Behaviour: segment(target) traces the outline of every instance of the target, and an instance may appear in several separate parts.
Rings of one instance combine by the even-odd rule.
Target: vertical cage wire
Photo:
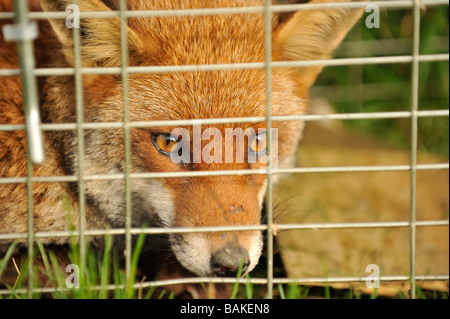
[[[412,63],[411,90],[411,143],[410,152],[411,160],[411,186],[410,221],[410,293],[411,299],[416,299],[416,213],[416,190],[417,174],[418,132],[418,125],[419,93],[419,62],[418,57],[420,53],[420,21],[421,0],[415,0],[413,8],[413,44],[412,53],[413,59]]]
[[[33,104],[37,106],[37,91],[35,78],[32,74],[32,70],[34,66],[33,44],[31,39],[20,39],[17,43],[23,92],[23,101],[26,115],[28,114]],[[28,218],[27,229],[27,258],[29,259],[28,274],[28,282],[27,297],[32,299],[34,278],[33,269],[34,232],[33,219],[33,184],[32,180],[33,174],[32,151],[33,146],[29,135],[27,135],[26,148],[26,161],[27,173],[26,178],[27,200],[27,214]],[[27,1],[14,0],[15,23],[24,28],[28,23],[27,12],[28,14],[28,5]],[[27,124],[27,130],[31,129]],[[31,119],[27,118],[27,122]]]
[[[272,85],[271,81],[272,77],[272,69],[271,65],[272,55],[272,21],[271,0],[265,0],[264,16],[265,44],[265,66],[266,88],[266,126],[268,131],[266,136],[267,140],[267,155],[268,159],[267,168],[267,192],[266,196],[267,232],[267,294],[267,298],[273,298],[273,248],[274,242],[272,225],[273,227],[273,198],[272,151],[272,120],[271,115],[272,103],[271,101]]]
[[[85,231],[87,227],[86,222],[86,199],[84,173],[85,141],[84,134],[84,130],[81,125],[84,121],[83,84],[83,76],[80,70],[82,66],[81,43],[81,33],[79,28],[73,27],[72,32],[74,41],[74,74],[76,106],[76,132],[78,141],[77,145],[78,145],[77,153],[78,157],[78,188],[79,210],[79,250],[80,274],[84,273],[86,266],[87,253],[86,250],[87,241]],[[76,5],[78,0],[72,2]]]
[[[131,146],[129,119],[129,100],[128,95],[129,89],[128,74],[127,70],[128,64],[128,49],[127,26],[127,19],[124,13],[126,10],[126,0],[120,0],[119,6],[120,20],[121,52],[122,56],[121,63],[121,71],[123,99],[124,142],[125,170],[124,184],[125,196],[125,246],[126,253],[125,258],[126,284],[128,290],[131,286],[131,267],[132,245],[132,238],[130,230],[132,226],[132,212],[130,176]]]

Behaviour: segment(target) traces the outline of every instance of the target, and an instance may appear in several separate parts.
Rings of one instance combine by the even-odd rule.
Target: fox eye
[[[267,138],[266,133],[258,133],[251,141],[249,146],[249,151],[255,153],[259,155],[261,155],[265,153],[267,148]]]
[[[179,140],[169,134],[159,133],[161,134],[156,134],[152,135],[152,141],[156,149],[161,153],[168,156],[174,151],[175,151],[174,148],[179,141]]]

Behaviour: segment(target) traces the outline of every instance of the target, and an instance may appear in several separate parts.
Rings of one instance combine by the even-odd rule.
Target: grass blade
[[[15,248],[17,245],[18,241],[16,239],[10,246],[6,252],[3,259],[0,260],[0,279],[2,275],[9,261],[9,260],[14,252]]]
[[[101,287],[99,295],[99,299],[106,299],[108,295],[107,286],[109,284],[110,278],[110,257],[112,246],[112,237],[109,233],[105,237],[105,249],[103,254],[103,258],[100,276],[100,285]]]
[[[134,285],[136,275],[139,257],[145,240],[145,234],[141,233],[138,237],[135,247],[133,251],[131,267],[130,272],[130,276],[127,289],[127,293],[126,297],[129,299],[134,298],[134,294],[133,283]]]
[[[233,286],[232,295],[231,293],[230,299],[235,299],[238,291],[239,285],[239,281],[241,277],[242,273],[243,265],[243,259],[242,259],[239,266],[238,272],[236,276],[236,281]]]

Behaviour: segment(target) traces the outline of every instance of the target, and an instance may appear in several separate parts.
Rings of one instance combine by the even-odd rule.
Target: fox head
[[[267,136],[274,128],[277,132],[277,147],[272,147],[276,152],[280,167],[291,161],[305,125],[300,121],[276,122],[268,129],[263,121],[258,123],[235,123],[212,125],[130,128],[131,155],[130,168],[131,173],[158,172],[214,171],[266,168],[267,161],[260,160],[267,148]],[[194,65],[265,62],[265,34],[263,13],[241,14],[128,18],[126,27],[128,66]],[[144,73],[129,73],[127,84],[129,121],[175,120],[266,116],[266,75],[263,69],[239,69],[235,70]],[[130,179],[133,227],[182,227],[260,225],[261,211],[268,178],[263,174],[243,175]],[[326,59],[358,18],[361,10],[347,9],[297,11],[287,22],[272,16],[272,60],[284,61]],[[242,262],[245,272],[251,271],[258,263],[263,244],[261,231],[243,231],[237,232],[184,233],[170,235],[170,247],[181,265],[198,276],[226,275],[235,273]],[[124,173],[126,167],[123,129],[97,129],[84,131],[84,159],[78,158],[78,138],[75,133],[53,133],[53,138],[65,155],[65,165],[72,174],[78,173],[80,159],[85,175]],[[122,59],[121,46],[121,23],[119,17],[109,18],[87,18],[80,21],[81,64],[85,67],[120,67]],[[120,122],[124,120],[123,81],[120,75],[83,75],[84,122]],[[271,115],[306,114],[308,100],[308,91],[322,67],[304,67],[292,69],[272,69]],[[87,217],[90,227],[101,227],[105,222],[114,227],[123,227],[125,220],[125,186],[123,180],[86,181]],[[74,122],[76,118],[73,78],[52,77],[47,83],[48,97],[43,109],[47,122]],[[264,0],[210,0],[135,1],[129,0],[128,10],[190,9],[216,7],[264,6]],[[64,20],[49,20],[61,47],[54,60],[61,65],[74,66],[73,30],[68,28]],[[115,7],[110,1],[78,0],[79,11],[107,11]],[[64,11],[71,1],[65,0],[40,0],[45,11]],[[242,148],[232,142],[243,136]],[[233,135],[227,140],[230,129]],[[328,2],[314,0],[310,3]]]

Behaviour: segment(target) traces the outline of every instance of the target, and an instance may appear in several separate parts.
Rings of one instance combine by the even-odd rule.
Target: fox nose
[[[242,268],[241,275],[245,272],[249,265],[249,256],[247,251],[241,247],[237,246],[230,246],[222,249],[213,254],[211,258],[211,263],[212,269],[215,275],[219,276],[228,277],[236,277],[237,274],[242,263]]]

